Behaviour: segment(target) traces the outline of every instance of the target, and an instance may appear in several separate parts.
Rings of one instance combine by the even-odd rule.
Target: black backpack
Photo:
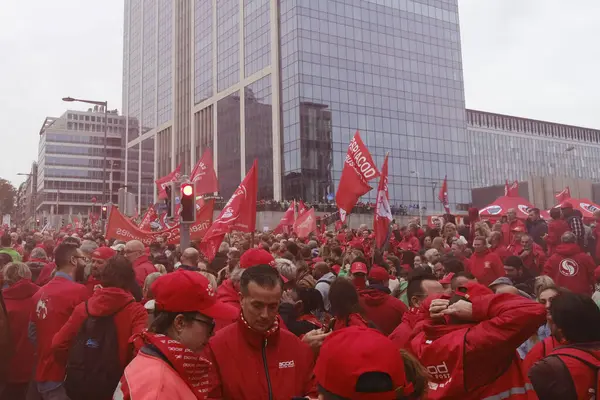
[[[75,400],[102,400],[111,398],[124,372],[119,356],[119,346],[116,326],[114,322],[114,316],[130,304],[133,300],[109,316],[93,316],[89,314],[87,300],[85,304],[85,310],[88,317],[84,322],[77,335],[74,343],[70,349],[66,369],[65,388],[70,399]]]

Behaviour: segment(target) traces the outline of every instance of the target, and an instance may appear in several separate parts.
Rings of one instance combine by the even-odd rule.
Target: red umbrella
[[[491,204],[479,211],[480,217],[495,218],[505,216],[508,210],[512,208],[516,210],[517,218],[524,219],[529,217],[528,210],[535,207],[526,199],[519,197],[515,197],[501,196]]]
[[[562,208],[566,203],[570,203],[573,207],[574,210],[578,210],[582,213],[583,219],[590,220],[594,219],[593,212],[600,210],[600,205],[594,203],[586,198],[577,199],[575,198],[568,198],[562,202],[552,208]]]

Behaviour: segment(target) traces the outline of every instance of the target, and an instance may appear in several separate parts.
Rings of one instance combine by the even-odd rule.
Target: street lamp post
[[[62,100],[66,102],[79,102],[102,106],[104,107],[104,140],[103,173],[102,200],[102,204],[106,204],[106,175],[107,153],[107,142],[108,120],[108,101],[99,101],[79,99],[70,97],[64,97]],[[111,196],[112,199],[112,193]]]
[[[422,216],[423,212],[421,204],[420,187],[420,176],[419,172],[415,170],[411,170],[410,173],[416,175],[418,188],[417,189],[418,204],[419,212],[419,222],[421,226],[422,224]]]

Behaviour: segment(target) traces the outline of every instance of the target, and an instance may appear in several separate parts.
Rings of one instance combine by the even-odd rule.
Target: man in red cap
[[[207,398],[225,400],[284,399],[307,396],[313,397],[316,395],[313,375],[314,357],[311,349],[292,333],[282,328],[283,323],[278,316],[278,310],[283,292],[283,283],[277,270],[268,265],[262,264],[245,269],[241,277],[240,286],[242,311],[237,322],[222,329],[210,340],[205,353],[213,365],[211,372]],[[250,373],[253,379],[248,379]]]
[[[359,302],[368,320],[372,321],[382,333],[389,336],[400,323],[403,315],[408,309],[406,305],[400,300],[390,295],[388,286],[389,280],[389,274],[386,269],[375,264],[371,269],[368,275],[369,283],[369,287],[358,291],[359,297]]]
[[[421,398],[426,388],[427,377],[423,375],[415,374],[409,379],[405,366],[409,365],[414,372],[422,369],[413,358],[402,354],[398,351],[393,342],[380,333],[368,328],[358,327],[349,327],[335,332],[324,342],[315,369],[315,374],[318,385],[319,399],[325,400],[342,399],[365,400],[399,400]]]
[[[92,261],[91,272],[85,285],[88,289],[91,295],[92,295],[96,287],[100,286],[102,273],[109,259],[116,255],[116,252],[109,247],[98,247],[91,255]]]
[[[366,289],[367,283],[367,277],[368,269],[366,264],[366,260],[360,256],[355,258],[351,265],[350,270],[350,276],[352,281],[357,289],[358,290]]]
[[[467,282],[464,286],[458,287],[453,296],[432,296],[425,301],[422,307],[430,311],[420,330],[410,341],[409,349],[421,362],[430,374],[428,399],[459,399],[472,400],[488,398],[499,399],[528,399],[532,393],[532,388],[523,375],[520,358],[515,350],[545,322],[545,309],[543,305],[518,295],[510,294],[493,294],[490,289],[474,282]]]

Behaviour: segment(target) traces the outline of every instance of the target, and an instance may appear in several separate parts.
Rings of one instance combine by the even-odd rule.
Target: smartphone
[[[334,327],[336,322],[336,318],[331,318],[328,324],[325,328],[324,334],[325,333],[327,333],[333,330]]]

